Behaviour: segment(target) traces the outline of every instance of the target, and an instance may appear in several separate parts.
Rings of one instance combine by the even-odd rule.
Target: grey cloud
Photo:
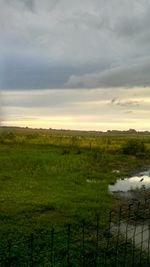
[[[109,69],[105,71],[97,73],[83,75],[81,76],[71,76],[66,84],[67,87],[71,87],[76,88],[76,87],[99,88],[128,87],[126,88],[133,87],[150,86],[150,58],[146,58],[148,59],[137,60],[135,64],[135,62],[125,66],[120,66],[115,68]]]
[[[32,51],[28,51],[24,50],[27,52],[22,53],[22,51],[18,52],[14,51],[11,54],[9,51],[8,55],[3,56],[0,60],[2,63],[0,66],[0,77],[3,77],[0,81],[0,87],[4,90],[11,90],[38,89],[62,88],[64,88],[64,85],[67,81],[71,75],[73,73],[77,75],[95,71],[98,66],[95,64],[85,64],[77,66],[68,65],[65,63],[56,64],[53,60],[46,58],[44,54],[42,54]],[[103,63],[99,68],[103,69],[108,67],[107,63]]]
[[[147,35],[149,36],[150,21],[149,16],[150,18],[150,7],[144,11],[143,14],[139,15],[139,16],[136,14],[130,14],[130,16],[123,17],[123,19],[120,18],[120,22],[119,23],[117,22],[114,29],[117,35],[118,34],[120,38],[121,37],[125,38],[128,37],[134,40],[133,37],[140,36],[138,35],[143,35],[143,32],[147,37]]]
[[[69,107],[74,106],[76,110],[78,105],[79,107],[80,105],[80,110],[82,105],[87,103],[88,102],[96,101],[99,97],[100,100],[105,99],[104,92],[103,94],[102,89],[100,92],[96,90],[66,90],[59,89],[55,90],[40,90],[36,91],[34,90],[30,91],[26,91],[26,90],[20,92],[16,91],[4,91],[2,94],[2,100],[3,98],[2,106],[7,108],[8,107],[13,107],[36,108],[46,108],[50,107],[52,108],[57,107],[55,108],[62,107]],[[87,104],[87,108],[89,109],[89,107]],[[90,109],[89,112],[91,112]]]
[[[34,12],[38,10],[38,9],[42,9],[51,10],[55,7],[60,0],[46,0],[42,1],[36,0],[13,0],[13,2],[10,0],[1,0],[4,4],[4,1],[11,6],[18,8],[23,11],[26,7],[29,11]]]
[[[25,4],[27,7],[28,8],[32,11],[34,11],[35,4],[35,0],[23,0]]]
[[[43,91],[43,93],[37,93],[37,94],[32,91],[29,92],[31,93],[28,93],[24,91],[20,94],[15,93],[15,94],[8,93],[10,94],[8,95],[3,95],[3,101],[2,106],[5,107],[9,107],[36,108],[48,108],[48,107],[52,108],[56,107],[57,108],[61,106],[61,107],[65,107],[66,104],[69,105],[73,104],[72,103],[72,99],[68,98],[66,98],[66,94],[60,96],[60,92],[57,93],[57,91],[55,92]]]
[[[4,89],[39,89],[44,88],[42,89],[49,88],[49,85],[50,86],[54,88],[61,87],[65,80],[68,76],[70,72],[70,70],[65,66],[55,66],[49,62],[43,62],[42,60],[38,59],[30,57],[24,58],[10,57],[12,58],[7,59],[9,63],[6,63],[5,71],[3,71],[5,77],[2,82],[1,87]]]
[[[150,86],[149,70],[150,68],[149,59],[149,45],[150,35],[149,31],[150,23],[150,3],[146,0],[114,0],[110,1],[98,0],[75,0],[77,1],[69,0],[21,0],[0,0],[0,33],[1,37],[0,50],[0,88],[4,90],[15,89],[19,90],[26,89],[70,88],[78,88],[83,87],[88,88],[119,87]]]
[[[13,2],[10,0],[5,0],[6,3],[11,6],[13,6],[17,8],[24,9],[22,8],[26,7],[30,10],[33,10],[35,5],[36,0],[20,0],[22,1],[18,0],[13,0]],[[3,1],[4,3],[4,0],[2,0]]]

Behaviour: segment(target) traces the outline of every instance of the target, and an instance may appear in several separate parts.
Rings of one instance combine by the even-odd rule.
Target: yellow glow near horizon
[[[102,122],[92,122],[78,121],[74,121],[70,119],[63,118],[61,117],[62,118],[57,118],[57,120],[54,118],[39,120],[20,120],[8,121],[2,122],[2,125],[9,126],[27,127],[32,128],[43,128],[47,129],[51,128],[58,129],[82,130],[100,130],[105,131],[110,129],[113,130],[127,130],[131,128],[142,131],[149,130],[147,126],[148,126],[149,121],[147,120],[143,121],[143,120],[131,122],[106,122],[108,121]]]
[[[2,125],[7,125],[36,128],[47,128],[83,130],[100,130],[104,131],[110,129],[127,130],[134,127],[137,130],[150,130],[150,124],[149,120],[150,116],[150,88],[132,88],[131,90],[123,88],[117,89],[106,89],[86,89],[82,90],[68,89],[47,90],[35,91],[33,90],[29,92],[25,91],[3,92],[3,110]]]

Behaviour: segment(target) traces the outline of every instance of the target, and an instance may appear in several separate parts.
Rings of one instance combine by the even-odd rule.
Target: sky
[[[85,130],[99,130],[105,131],[109,129],[125,130],[133,128],[137,130],[150,130],[150,43],[150,0],[144,0],[41,0],[0,0],[0,120],[2,125],[9,125],[39,128],[76,129]]]

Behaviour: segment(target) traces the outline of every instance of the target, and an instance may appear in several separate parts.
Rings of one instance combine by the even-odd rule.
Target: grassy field
[[[110,209],[118,205],[118,201],[108,192],[108,184],[115,182],[118,177],[124,177],[137,168],[144,165],[150,165],[150,136],[139,135],[121,136],[111,136],[104,134],[80,133],[46,130],[14,129],[0,129],[0,218],[1,232],[14,231],[15,229],[26,232],[31,231],[37,228],[48,228],[53,225],[61,225],[70,222],[77,222],[83,219],[92,221],[96,214],[100,214],[103,218],[106,217]],[[114,171],[119,169],[119,173]]]

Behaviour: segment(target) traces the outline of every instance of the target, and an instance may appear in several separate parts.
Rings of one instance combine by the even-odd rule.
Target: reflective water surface
[[[122,191],[120,192],[125,192],[137,189],[148,188],[150,188],[150,167],[149,169],[144,171],[140,172],[134,176],[127,178],[118,179],[114,185],[109,185],[109,191],[113,192],[117,192]]]

